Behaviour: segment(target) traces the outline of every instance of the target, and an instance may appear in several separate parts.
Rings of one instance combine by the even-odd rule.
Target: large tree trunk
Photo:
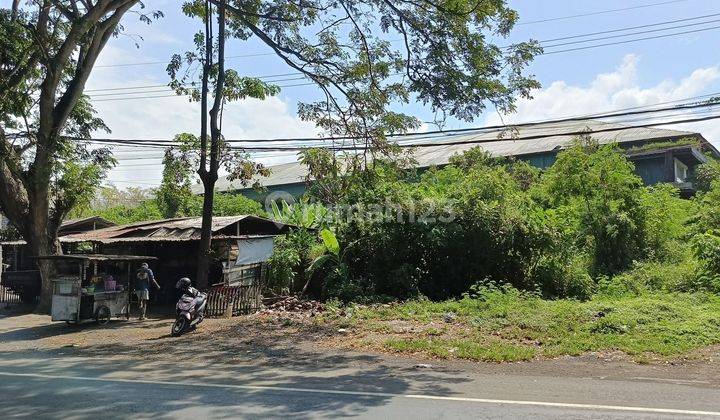
[[[209,262],[211,249],[212,235],[212,217],[214,197],[214,188],[217,175],[213,178],[208,173],[203,181],[204,190],[201,235],[198,259],[197,282],[197,287],[201,289],[207,288],[208,284],[209,266]]]
[[[48,313],[50,309],[52,297],[52,278],[55,271],[52,261],[45,259],[38,259],[37,264],[41,277],[41,285],[40,298],[36,310],[39,313]],[[33,256],[42,256],[55,255],[60,253],[59,246],[57,238],[52,239],[43,234],[42,237],[35,238],[29,242],[30,250]]]
[[[213,106],[209,113],[210,117],[210,143],[209,170],[206,169],[202,153],[200,175],[204,188],[204,193],[201,238],[198,267],[198,277],[197,284],[199,288],[206,288],[208,284],[209,265],[212,237],[212,225],[214,194],[215,183],[218,177],[221,130],[220,112],[223,101],[223,93],[225,77],[224,61],[225,45],[225,14],[224,1],[221,1],[218,9],[218,74],[214,94],[214,101]],[[210,66],[205,66],[203,76],[203,103],[201,107],[204,111],[207,107],[207,74]],[[201,153],[206,150],[205,136],[201,134],[201,148]],[[206,35],[206,48],[212,45],[210,37]],[[212,24],[210,20],[206,20],[206,32],[209,24]],[[209,62],[209,56],[206,54],[206,62]],[[202,128],[206,129],[204,122]],[[203,118],[207,114],[203,112]]]

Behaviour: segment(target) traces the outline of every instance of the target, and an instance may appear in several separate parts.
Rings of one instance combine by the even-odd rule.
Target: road
[[[717,383],[666,378],[631,378],[621,380],[598,377],[554,377],[550,375],[486,374],[443,367],[404,366],[378,363],[368,358],[365,363],[352,363],[342,358],[314,364],[254,364],[245,360],[226,364],[166,360],[162,361],[131,358],[78,356],[61,352],[0,352],[0,418],[223,418],[291,417],[296,418],[494,418],[720,418],[720,389]]]

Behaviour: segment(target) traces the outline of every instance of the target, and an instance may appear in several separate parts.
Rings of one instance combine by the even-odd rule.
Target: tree
[[[181,144],[179,146],[166,149],[162,162],[163,166],[162,181],[156,193],[156,197],[157,203],[164,217],[169,218],[177,217],[187,206],[193,196],[191,189],[191,183],[192,165],[189,151],[192,150],[197,142],[197,137],[185,133],[175,137],[175,140]]]
[[[465,0],[449,2],[374,0],[308,0],[298,1],[196,0],[184,4],[186,14],[204,19],[205,32],[195,36],[198,52],[186,54],[185,63],[201,60],[203,68],[200,92],[179,75],[183,57],[175,56],[168,69],[179,92],[196,94],[201,103],[201,166],[198,172],[205,188],[205,204],[202,250],[209,249],[212,188],[217,177],[216,151],[220,145],[223,101],[250,96],[274,94],[278,91],[256,79],[237,77],[237,73],[226,71],[224,57],[226,35],[244,41],[254,36],[272,51],[289,67],[317,85],[323,94],[323,100],[298,105],[302,119],[314,121],[332,141],[333,146],[347,146],[359,152],[346,154],[341,165],[344,170],[361,171],[375,154],[389,155],[398,152],[387,140],[387,134],[405,132],[420,126],[419,119],[391,110],[393,105],[417,100],[431,107],[441,122],[448,116],[470,121],[490,103],[503,113],[513,110],[516,95],[529,96],[530,90],[539,86],[534,79],[523,74],[524,66],[541,50],[535,41],[500,47],[489,41],[487,35],[507,36],[517,19],[517,13],[507,7],[504,0]],[[214,83],[214,102],[210,112],[210,150],[206,159],[208,83]],[[217,45],[211,39],[213,5],[218,13]],[[206,263],[201,261],[198,276],[199,285],[204,285]],[[400,37],[395,47],[389,37]],[[217,65],[212,64],[217,55]]]
[[[110,38],[121,31],[120,20],[133,6],[142,4],[137,0],[42,0],[27,2],[25,7],[15,0],[10,9],[0,9],[0,208],[27,241],[34,255],[50,255],[59,252],[57,232],[62,220],[73,207],[88,197],[113,161],[107,149],[90,150],[87,145],[73,139],[89,137],[92,131],[107,128],[94,112],[82,91],[100,53]],[[42,260],[38,262],[42,277],[42,289],[39,309],[46,310],[50,304],[51,286],[49,279],[51,268],[49,261]],[[148,23],[152,17],[160,17],[159,11],[148,15],[140,13],[140,18]]]
[[[574,237],[578,249],[587,250],[592,260],[592,275],[612,275],[630,267],[633,261],[645,258],[646,252],[648,208],[642,204],[646,193],[641,179],[634,173],[634,166],[618,149],[617,144],[601,145],[588,137],[581,137],[574,146],[558,154],[556,162],[547,170],[538,189],[546,194],[544,198],[555,213],[567,232]]]

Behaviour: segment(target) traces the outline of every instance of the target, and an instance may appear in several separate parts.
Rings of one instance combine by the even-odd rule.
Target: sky
[[[543,87],[533,93],[533,99],[519,99],[516,113],[501,117],[491,109],[471,123],[452,121],[445,128],[453,128],[553,118],[586,113],[601,112],[703,95],[720,91],[720,58],[716,52],[720,39],[720,1],[714,0],[573,0],[509,0],[510,6],[519,12],[520,20],[505,43],[531,39],[544,40],[714,14],[719,15],[704,20],[719,22],[689,26],[666,33],[709,28],[714,29],[663,38],[539,56],[528,67],[527,74],[534,74]],[[170,139],[179,132],[197,132],[199,107],[181,97],[167,97],[168,92],[143,93],[149,90],[140,87],[134,95],[92,90],[132,86],[164,85],[170,80],[164,70],[170,56],[191,49],[193,35],[199,27],[197,22],[182,15],[176,0],[145,0],[147,10],[162,10],[166,16],[149,25],[139,22],[136,15],[129,14],[124,22],[127,34],[111,40],[101,56],[85,89],[99,113],[113,132],[102,137]],[[310,86],[288,86],[277,96],[262,101],[251,99],[229,104],[225,112],[223,131],[227,139],[314,136],[319,131],[310,123],[297,118],[297,102],[319,99],[317,88]],[[132,186],[154,187],[160,182],[162,150],[118,149],[114,151],[120,163],[109,175],[107,182],[121,188]],[[256,41],[229,43],[227,56],[245,55],[228,60],[228,65],[246,75],[280,75],[293,72]],[[720,146],[720,124],[714,120],[675,127],[699,132],[716,145]],[[268,165],[295,160],[294,153],[275,153],[255,157]],[[405,112],[427,121],[433,116],[426,109],[415,103],[402,107]],[[302,84],[302,79],[277,82],[281,85]],[[143,99],[126,99],[139,96]]]

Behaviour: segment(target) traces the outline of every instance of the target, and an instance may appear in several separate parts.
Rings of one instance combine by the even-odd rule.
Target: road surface
[[[340,417],[417,419],[432,418],[720,418],[720,389],[716,383],[668,378],[647,378],[637,377],[621,380],[598,377],[554,377],[550,375],[490,374],[475,373],[444,367],[405,366],[376,363],[369,358],[366,363],[352,363],[341,358],[315,364],[254,364],[247,361],[223,364],[166,360],[162,361],[100,356],[90,357],[54,352],[0,352],[0,418],[216,418],[336,418]]]

